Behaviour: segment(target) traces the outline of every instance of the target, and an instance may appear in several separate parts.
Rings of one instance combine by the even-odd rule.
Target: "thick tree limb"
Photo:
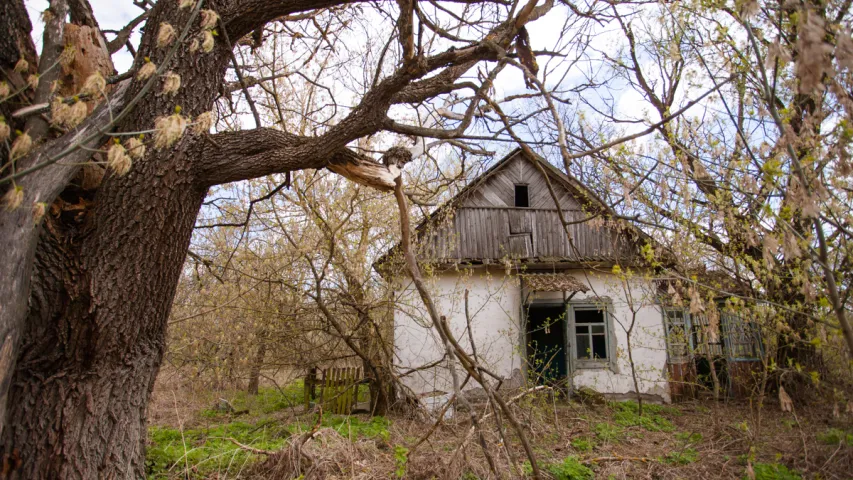
[[[371,163],[367,157],[360,157],[344,148],[349,142],[374,133],[387,125],[386,114],[390,105],[404,99],[414,101],[428,98],[433,92],[448,88],[442,83],[454,81],[476,62],[496,59],[500,50],[508,45],[524,23],[515,18],[507,21],[497,27],[480,43],[461,49],[449,49],[418,62],[417,66],[403,66],[369,90],[349,115],[323,135],[316,137],[303,137],[266,128],[240,132],[224,132],[213,136],[214,144],[222,147],[206,151],[204,162],[197,166],[197,179],[204,187],[277,173],[308,168],[319,168],[332,164],[344,175],[348,175],[355,181],[382,189],[391,190],[389,183],[398,175]],[[531,11],[526,18],[535,20],[550,8],[551,1]],[[412,83],[432,72],[444,68],[438,75],[418,84]],[[282,2],[292,8],[305,5],[294,2]],[[233,22],[242,21],[238,12],[233,11]],[[356,159],[363,160],[348,167],[342,166]],[[256,0],[247,0],[236,4],[251,3]],[[320,8],[324,5],[311,4],[312,8]],[[223,14],[223,22],[234,25],[227,20]],[[418,86],[407,91],[413,84]],[[273,10],[268,16],[279,12]],[[275,16],[295,12],[289,11]],[[232,31],[240,31],[232,26]]]
[[[34,103],[46,103],[52,94],[52,83],[59,78],[61,71],[59,58],[64,48],[65,24],[65,19],[68,12],[68,6],[66,0],[55,0],[51,2],[50,9],[54,13],[45,26],[43,36],[43,48],[39,64],[39,73],[40,79],[35,94]],[[40,116],[32,116],[27,121],[25,129],[35,142],[39,140],[48,132],[48,122]]]
[[[80,144],[82,148],[78,148],[66,156],[63,162],[57,162],[21,178],[16,184],[23,188],[24,198],[21,207],[11,211],[0,209],[0,266],[0,278],[4,279],[0,284],[0,383],[0,432],[4,430],[6,418],[5,412],[6,400],[17,355],[17,346],[22,328],[21,323],[26,316],[33,262],[40,226],[34,222],[32,206],[37,202],[52,203],[55,198],[66,186],[80,168],[79,164],[88,160],[91,155],[91,150],[100,146],[106,137],[92,134],[101,131],[111,120],[110,112],[121,109],[124,105],[124,84],[115,93],[109,106],[102,106],[86,119],[76,130],[50,142],[36,153],[19,161],[22,166],[38,163],[41,158],[49,158],[67,150],[70,146]]]

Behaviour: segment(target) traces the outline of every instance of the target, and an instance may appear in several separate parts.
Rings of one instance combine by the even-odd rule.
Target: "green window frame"
[[[567,305],[568,326],[567,331],[570,354],[570,361],[575,369],[613,368],[616,364],[616,343],[613,325],[612,306],[608,304],[572,302]]]
[[[692,351],[691,326],[690,315],[687,309],[682,308],[662,307],[665,332],[665,337],[667,348],[667,359],[669,364],[678,364],[686,362],[690,356]]]

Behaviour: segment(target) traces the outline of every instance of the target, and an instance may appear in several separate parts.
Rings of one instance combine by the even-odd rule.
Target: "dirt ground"
[[[531,478],[531,466],[517,437],[506,420],[497,425],[492,415],[482,422],[485,441],[499,476],[491,472],[477,435],[472,434],[469,414],[462,412],[438,425],[433,420],[414,414],[372,418],[366,415],[336,416],[305,412],[301,402],[301,385],[293,384],[284,389],[266,388],[255,398],[236,392],[205,392],[192,394],[159,388],[151,407],[151,425],[148,446],[149,478],[255,478],[454,479]],[[831,405],[799,406],[794,414],[781,412],[775,399],[768,399],[760,412],[755,402],[706,400],[668,405],[647,405],[641,417],[635,402],[609,402],[594,404],[572,403],[546,394],[521,398],[512,408],[528,439],[544,478],[571,479],[694,479],[717,478],[797,479],[853,479],[853,415],[843,412],[835,418]],[[227,398],[237,413],[213,409],[219,398]]]

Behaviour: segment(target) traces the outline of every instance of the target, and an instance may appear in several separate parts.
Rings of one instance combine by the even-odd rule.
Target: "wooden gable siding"
[[[553,209],[535,209],[493,208],[461,208],[456,210],[451,222],[425,232],[421,240],[421,257],[436,260],[500,260],[505,258],[528,259],[592,260],[603,261],[611,260],[615,257],[626,258],[632,254],[632,246],[622,235],[617,235],[613,229],[606,227],[595,228],[586,223],[569,225],[572,242],[570,243],[561,225],[557,211]],[[564,210],[563,214],[568,222],[580,220],[587,216],[578,210]],[[511,217],[518,218],[517,224],[530,227],[511,232]]]
[[[610,227],[592,227],[589,222],[577,223],[588,216],[581,208],[585,193],[557,176],[550,176],[551,184],[565,219],[569,224],[570,241],[563,229],[555,203],[546,183],[546,177],[539,168],[519,152],[506,160],[460,196],[454,206],[425,224],[418,232],[419,254],[421,258],[445,263],[458,261],[497,262],[507,259],[550,262],[555,261],[600,261],[629,260],[636,257],[636,244]],[[528,184],[529,207],[514,207],[515,184]]]
[[[530,208],[556,208],[552,197],[547,187],[545,176],[529,161],[523,158],[520,152],[509,160],[507,164],[484,180],[483,184],[467,193],[459,205],[461,207],[514,207],[514,184],[524,184],[528,185]],[[552,180],[552,186],[562,209],[579,209],[580,205],[573,195],[558,182]]]

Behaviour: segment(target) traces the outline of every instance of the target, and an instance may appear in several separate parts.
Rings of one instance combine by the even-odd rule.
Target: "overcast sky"
[[[100,26],[104,29],[119,30],[143,11],[134,5],[132,0],[90,0]],[[533,49],[552,50],[560,42],[559,35],[567,13],[562,6],[555,6],[555,10],[528,27]],[[616,91],[611,89],[603,93],[612,96],[616,103],[617,108],[622,114],[636,119],[645,117],[643,103],[639,94],[631,89]],[[510,68],[501,73],[495,83],[496,97],[498,98],[526,91],[522,73],[516,69]],[[33,25],[33,35],[37,48],[41,49],[43,25],[41,21],[41,13],[48,5],[48,0],[25,0]],[[126,71],[131,67],[134,58],[124,48],[112,56],[116,70],[120,73]],[[593,50],[608,50],[610,43],[616,44],[615,32],[605,30],[596,38]],[[562,78],[564,85],[581,81],[577,71]],[[549,81],[555,81],[563,76],[558,72],[550,72]],[[641,124],[623,126],[627,130],[643,128]],[[130,40],[136,45],[139,41],[138,30]],[[548,58],[539,58],[540,65],[546,69]],[[255,123],[249,119],[243,126],[250,127]]]

